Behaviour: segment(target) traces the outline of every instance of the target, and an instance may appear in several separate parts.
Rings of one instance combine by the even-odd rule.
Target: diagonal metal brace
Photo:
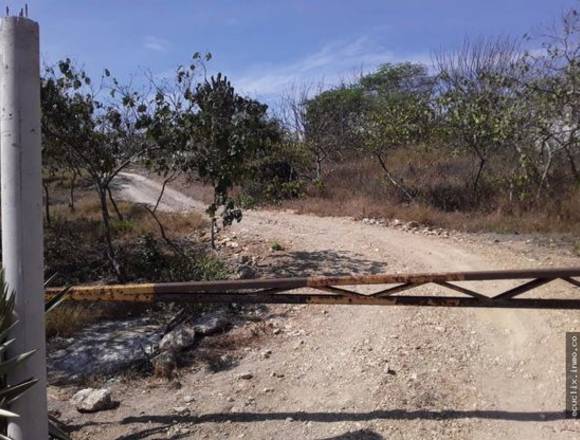
[[[440,281],[442,282],[436,282],[437,285],[465,294],[474,298],[485,299],[489,299],[489,297],[472,290],[444,281]]]
[[[496,300],[501,299],[508,299],[513,298],[519,295],[528,291],[539,287],[552,281],[554,279],[546,278],[541,278],[530,281],[524,284],[508,290],[500,294],[493,297],[492,299]]]

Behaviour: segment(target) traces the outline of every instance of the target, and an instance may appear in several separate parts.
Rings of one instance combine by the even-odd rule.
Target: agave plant
[[[19,398],[39,380],[31,377],[14,385],[8,385],[7,376],[19,368],[19,366],[34,354],[36,350],[31,351],[8,358],[6,356],[7,349],[16,339],[8,337],[10,331],[19,323],[14,310],[14,297],[5,280],[4,271],[0,269],[0,440],[12,440],[7,435],[7,424],[10,419],[19,417],[19,415],[9,410],[9,405]],[[49,438],[59,440],[71,440],[58,425],[58,421],[53,418],[49,418]],[[45,310],[50,311],[63,300],[69,289],[65,289],[49,301],[46,305]]]

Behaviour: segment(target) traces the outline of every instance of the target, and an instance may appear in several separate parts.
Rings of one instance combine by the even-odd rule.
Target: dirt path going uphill
[[[441,309],[358,306],[282,306],[272,308],[271,333],[262,347],[249,348],[236,367],[213,373],[205,370],[183,371],[180,390],[117,384],[114,392],[122,394],[120,409],[87,417],[86,438],[121,439],[172,438],[321,439],[580,439],[580,423],[562,418],[564,398],[564,331],[580,331],[580,320],[577,312]],[[280,275],[477,270],[545,266],[580,266],[580,259],[526,246],[526,252],[514,252],[508,244],[462,237],[440,238],[356,222],[346,218],[327,218],[261,210],[245,212],[243,221],[228,232],[240,240],[279,241],[287,248],[272,266],[272,272]],[[155,203],[161,185],[137,174],[124,173],[119,184],[120,197],[143,203]],[[170,188],[162,199],[161,210],[203,209],[204,205]],[[579,294],[569,287],[555,283],[546,287],[544,291],[562,295]],[[487,287],[492,290],[506,287],[505,283]]]

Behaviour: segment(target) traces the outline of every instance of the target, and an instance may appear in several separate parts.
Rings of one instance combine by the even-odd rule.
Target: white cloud
[[[254,66],[241,74],[235,82],[236,87],[244,93],[256,96],[270,96],[278,94],[295,84],[310,84],[323,81],[327,86],[331,86],[362,72],[367,72],[384,63],[405,61],[405,60],[430,64],[430,55],[420,54],[410,57],[399,57],[394,52],[383,47],[367,37],[361,37],[351,41],[334,42],[324,46],[317,51],[291,63],[275,65],[264,65]]]
[[[548,53],[545,47],[536,47],[527,50],[528,55],[533,56],[531,57],[538,58],[545,57]]]
[[[143,44],[144,48],[150,50],[160,52],[164,52],[168,50],[169,44],[167,40],[154,36],[146,36]]]

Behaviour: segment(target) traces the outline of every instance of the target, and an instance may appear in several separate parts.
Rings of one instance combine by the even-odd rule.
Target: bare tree
[[[536,126],[541,147],[547,152],[550,165],[560,157],[564,157],[571,175],[576,182],[580,184],[580,20],[580,15],[576,9],[571,9],[563,15],[559,23],[545,30],[539,37],[542,42],[542,51],[526,55],[525,69],[528,74],[526,85],[535,100]]]
[[[438,101],[441,119],[450,142],[456,149],[465,149],[473,154],[475,161],[472,183],[473,195],[477,197],[480,182],[491,157],[497,153],[502,153],[514,146],[523,113],[517,109],[520,102],[512,85],[517,66],[523,55],[518,42],[510,37],[472,41],[466,40],[461,48],[453,52],[441,52],[435,55],[435,61],[438,71]]]
[[[360,143],[358,127],[363,106],[364,96],[362,90],[356,84],[345,80],[341,83],[331,88],[326,87],[323,81],[315,85],[292,86],[283,96],[281,102],[280,119],[286,128],[289,137],[295,141],[301,143],[306,150],[311,155],[313,164],[312,179],[321,182],[329,163],[341,161],[349,151],[353,151]]]

